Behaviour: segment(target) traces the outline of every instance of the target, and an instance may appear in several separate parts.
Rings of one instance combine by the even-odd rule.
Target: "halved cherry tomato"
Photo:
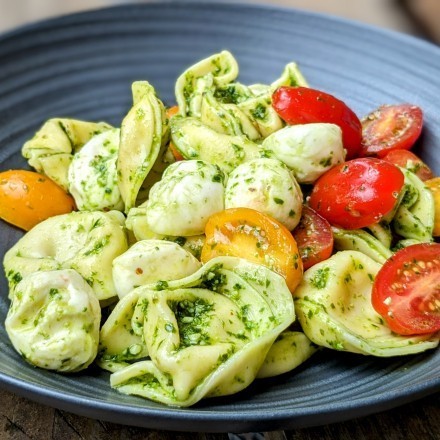
[[[334,240],[332,230],[328,221],[321,216],[314,210],[304,204],[302,211],[301,218],[299,223],[292,232],[292,234],[296,241],[303,264],[304,270],[319,262],[329,258],[332,253]]]
[[[398,105],[383,105],[362,119],[362,155],[383,157],[388,151],[395,149],[410,149],[419,137],[422,130],[423,122],[423,111],[417,106],[409,104],[400,104]]]
[[[172,142],[170,140],[169,145],[169,149],[171,152],[175,160],[178,161],[184,160],[184,158]],[[168,118],[170,118],[178,113],[179,109],[178,105],[167,108],[166,113]]]
[[[205,228],[206,240],[201,253],[201,261],[205,262],[217,256],[234,256],[243,258],[270,268],[284,277],[291,292],[295,290],[301,279],[303,271],[303,267],[296,242],[288,229],[276,220],[258,211],[248,208],[231,208],[212,215],[209,219]]]
[[[424,243],[409,246],[398,251],[389,259],[385,263],[379,271],[375,279],[372,292],[372,304],[374,308],[386,321],[393,332],[403,335],[422,334],[432,333],[440,330],[440,243]]]
[[[425,181],[425,185],[430,189],[434,197],[435,213],[434,221],[433,236],[438,237],[440,236],[440,177],[436,177]]]
[[[70,212],[75,209],[75,204],[73,198],[54,182],[45,176],[35,172],[24,170],[11,170],[0,173],[0,217],[4,220],[22,229],[27,230],[49,217]]]
[[[362,133],[362,126],[360,120],[356,115],[344,102],[329,94],[318,90],[305,87],[292,87],[284,86],[277,89],[272,96],[272,105],[281,118],[289,124],[324,123],[332,123],[337,125],[342,129],[343,144],[347,152],[347,159],[357,157],[361,147]]]
[[[434,177],[432,170],[416,155],[412,152],[407,150],[401,149],[395,149],[386,153],[382,158],[382,159],[392,163],[397,166],[408,169],[418,176],[423,182]]]
[[[394,208],[404,183],[404,176],[401,170],[394,165],[381,159],[371,158],[358,158],[335,166],[322,175],[315,184],[310,195],[309,205],[333,225],[348,229],[356,229],[365,227],[378,222]]]

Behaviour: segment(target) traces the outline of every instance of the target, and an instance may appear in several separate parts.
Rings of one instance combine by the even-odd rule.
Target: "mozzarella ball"
[[[152,186],[146,206],[146,218],[149,228],[154,232],[158,234],[178,236],[189,236],[202,234],[208,219],[211,215],[224,209],[224,174],[217,165],[197,160],[190,160],[177,162],[169,166],[164,173],[161,180]]]
[[[297,125],[287,126],[267,137],[263,142],[263,148],[266,153],[286,164],[293,172],[297,181],[301,183],[309,184],[314,182],[326,171],[335,165],[344,161],[346,153],[342,141],[342,132],[338,125],[324,123],[310,123]]]
[[[225,191],[225,208],[247,207],[257,210],[274,218],[291,230],[298,224],[301,216],[303,197],[302,192],[293,174],[286,165],[275,159],[263,158],[250,161],[239,166],[229,175]]]

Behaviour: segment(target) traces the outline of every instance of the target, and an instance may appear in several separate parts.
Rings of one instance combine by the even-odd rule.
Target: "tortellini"
[[[117,174],[120,193],[125,205],[125,213],[135,205],[142,186],[157,159],[161,159],[161,147],[165,145],[168,139],[168,120],[165,115],[165,110],[161,101],[157,97],[154,89],[147,81],[139,81],[132,84],[133,106],[125,117],[121,124],[120,143],[117,164]]]
[[[124,206],[118,186],[116,167],[116,161],[118,157],[120,129],[112,129],[95,136],[85,144],[81,150],[73,156],[72,162],[68,171],[69,191],[74,198],[77,206],[79,210],[123,210]]]
[[[161,281],[166,281],[183,278],[195,272],[201,267],[201,263],[190,253],[176,243],[163,240],[144,240],[136,243],[125,252],[113,260],[113,277],[117,293],[120,299],[126,295],[136,287]]]
[[[344,161],[346,153],[342,141],[342,133],[340,128],[334,124],[322,123],[312,123],[287,126],[281,129],[271,135],[264,140],[262,146],[266,153],[286,164],[294,173],[295,177],[299,183],[312,183],[326,171],[335,165]]]
[[[399,336],[392,332],[382,318],[374,309],[371,303],[371,292],[374,279],[381,265],[359,251],[340,251],[328,259],[313,266],[305,272],[303,279],[295,293],[295,309],[303,330],[307,337],[316,344],[322,346],[337,350],[386,357],[418,353],[436,347],[440,341],[431,335],[413,336]]]
[[[204,397],[226,395],[238,392],[250,384],[256,377],[270,348],[278,335],[294,321],[295,317],[292,296],[283,278],[265,267],[235,257],[219,257],[210,261],[194,274],[180,280],[159,283],[139,287],[123,298],[125,307],[116,307],[109,319],[111,324],[121,330],[114,331],[111,338],[105,338],[107,345],[101,347],[100,364],[113,371],[110,379],[112,387],[123,393],[139,395],[174,406],[190,406]],[[149,360],[138,359],[136,353],[148,352]],[[117,341],[117,350],[111,347],[113,339]],[[127,326],[130,322],[133,332],[127,332]],[[110,331],[106,322],[103,328],[106,332]],[[126,362],[135,357],[135,363]],[[125,337],[126,341],[125,348],[122,342]]]
[[[149,227],[154,233],[177,236],[189,236],[202,234],[209,216],[224,209],[224,174],[217,165],[194,160],[177,162],[169,166],[164,173],[162,179],[153,186],[150,191],[150,196],[146,204],[146,219]]]
[[[6,330],[13,345],[26,361],[37,367],[62,372],[72,372],[84,369],[95,359],[98,347],[101,310],[98,299],[92,289],[78,273],[71,269],[31,273],[17,284],[10,308],[5,323]]]
[[[243,135],[229,135],[220,133],[205,125],[198,119],[190,117],[182,117],[176,116],[171,119],[171,137],[175,146],[185,159],[194,160],[202,160],[219,166],[227,174],[234,170],[238,165],[261,156],[262,150],[260,146]]]
[[[70,119],[64,119],[57,118],[53,119],[49,119],[32,138],[23,145],[22,152],[23,156],[28,160],[29,164],[39,172],[46,175],[57,183],[67,191],[69,186],[68,177],[68,170],[74,154],[78,152],[86,142],[87,143],[93,136],[113,128],[109,125],[102,122],[96,123]]]
[[[35,272],[62,269],[74,269],[90,284],[99,300],[106,300],[116,297],[116,292],[112,276],[112,263],[114,258],[126,251],[128,246],[123,224],[124,218],[120,212],[114,211],[108,213],[83,211],[56,216],[43,221],[28,232],[6,253],[4,260],[5,271],[10,287],[10,295],[14,296],[15,284],[29,274]]]
[[[303,197],[301,189],[291,171],[282,163],[274,159],[262,158],[247,162],[239,166],[229,175],[225,191],[225,208],[246,207],[268,214],[286,226],[289,230],[293,230],[300,220],[302,211]]]
[[[179,77],[176,82],[175,89],[176,98],[179,109],[179,114],[190,116],[199,116],[203,89],[200,92],[200,80],[209,75],[212,82],[219,86],[225,85],[235,80],[238,75],[239,69],[236,61],[232,54],[228,51],[223,51],[202,60],[185,70]]]

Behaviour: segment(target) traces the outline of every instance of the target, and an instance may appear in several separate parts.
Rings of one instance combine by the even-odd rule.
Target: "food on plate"
[[[280,161],[267,158],[258,158],[244,163],[236,167],[228,176],[225,189],[225,209],[240,207],[247,207],[269,215],[280,222],[289,230],[293,230],[300,220],[303,200],[303,195],[300,186],[291,171]]]
[[[71,195],[49,178],[39,173],[26,170],[8,170],[0,173],[0,218],[24,230],[28,230],[49,217],[60,214],[68,213],[75,209],[75,203]]]
[[[159,234],[179,236],[190,236],[202,234],[208,219],[211,215],[224,209],[224,174],[217,165],[199,160],[189,160],[172,163],[165,171],[161,180],[151,188],[148,201],[146,203],[146,220],[149,228],[154,232]]]
[[[390,328],[396,333],[403,335],[410,335],[431,334],[440,330],[440,293],[439,289],[440,271],[440,243],[419,243],[400,249],[386,261],[375,278],[372,296],[372,304],[375,309],[385,320]]]
[[[439,246],[434,237],[439,235],[440,184],[423,162],[407,150],[416,139],[423,120],[417,107],[400,104],[381,107],[361,122],[348,104],[323,91],[310,88],[296,63],[289,63],[271,84],[238,82],[239,65],[231,53],[223,50],[189,67],[178,77],[175,86],[176,105],[166,106],[147,80],[132,83],[132,105],[118,128],[108,124],[64,119],[49,119],[21,151],[48,186],[49,177],[62,187],[56,204],[40,203],[37,208],[45,213],[39,224],[11,222],[30,230],[7,251],[3,262],[9,285],[10,308],[6,326],[13,346],[33,365],[61,372],[76,372],[94,363],[110,373],[110,385],[119,392],[142,396],[168,405],[187,407],[206,397],[229,395],[246,388],[253,380],[285,374],[305,363],[313,362],[313,353],[327,349],[383,357],[409,355],[439,346],[438,302]],[[27,212],[28,194],[18,204],[1,205],[0,215],[9,222],[8,212]],[[23,175],[31,171],[16,170],[10,175]]]
[[[373,111],[362,119],[362,155],[382,157],[394,149],[410,149],[414,144],[420,135],[423,127],[423,113],[419,106],[408,104],[400,104],[396,105],[383,105]]]
[[[78,272],[87,282],[91,286],[99,300],[109,300],[117,297],[112,276],[112,263],[115,258],[127,250],[127,241],[125,232],[123,228],[123,215],[117,211],[106,213],[95,211],[82,211],[52,217],[40,223],[28,232],[5,254],[3,264],[12,295],[18,282],[35,272],[65,269],[72,269]]]
[[[63,372],[73,372],[83,370],[95,360],[98,347],[101,310],[96,294],[79,273],[72,269],[63,269],[50,271],[37,271],[27,276],[16,285],[5,324],[5,328],[12,343],[15,348],[27,362],[41,368]]]
[[[45,175],[54,181],[68,192],[68,170],[74,154],[78,152],[82,147],[86,143],[94,136],[113,127],[108,124],[103,122],[92,122],[70,119],[55,118],[47,120],[34,136],[22,146],[22,155],[27,159],[30,166],[34,168],[36,171]]]
[[[277,112],[287,123],[291,125],[315,123],[326,123],[335,124],[340,127],[342,134],[342,138],[344,147],[347,151],[347,158],[351,159],[357,156],[361,147],[362,133],[362,126],[360,121],[356,114],[342,101],[332,95],[325,92],[307,87],[279,87],[275,92],[272,98],[273,105]]]
[[[132,295],[136,298],[135,315],[130,321],[140,327],[150,359],[131,362],[124,355],[117,357],[107,354],[111,348],[102,347],[101,363],[113,372],[110,378],[111,385],[122,393],[139,395],[171,405],[186,406],[192,405],[204,397],[233,394],[248,386],[255,378],[271,346],[280,333],[294,321],[295,315],[291,294],[282,277],[265,267],[239,258],[227,257],[218,257],[211,260],[192,275],[178,280],[142,286],[132,291],[125,299]],[[111,345],[113,339],[106,339]],[[115,309],[119,317],[121,311]],[[119,319],[111,321],[119,323]]]
[[[434,217],[434,224],[432,234],[436,237],[440,237],[440,177],[435,177],[424,182],[426,186],[432,194],[434,199],[434,210],[435,208]]]
[[[121,196],[117,181],[117,174],[116,163],[118,156],[120,133],[120,129],[109,129],[100,134],[94,136],[74,155],[68,170],[68,185],[70,194],[72,194],[79,210],[99,211],[118,210],[122,210],[124,205]]]
[[[129,293],[135,288],[141,285],[149,284],[183,278],[195,272],[200,268],[201,264],[191,253],[176,243],[165,240],[157,240],[152,239],[139,241],[134,244],[124,253],[116,257],[113,261],[113,279],[118,296],[121,298]]]
[[[396,207],[404,182],[404,175],[399,168],[387,162],[378,159],[366,158],[357,158],[335,166],[320,177],[313,187],[309,201],[310,206],[333,225],[349,229],[356,229],[366,227],[371,224],[379,222]]]
[[[206,239],[201,252],[201,261],[205,263],[211,259],[220,256],[236,256],[268,267],[284,277],[289,288],[293,292],[300,281],[303,272],[303,268],[296,242],[289,230],[275,219],[260,212],[249,208],[231,208],[219,212],[210,217],[206,225],[205,232]]]
[[[302,328],[307,337],[317,345],[344,351],[385,357],[417,353],[438,346],[438,341],[434,328],[428,335],[417,335],[406,337],[395,334],[382,317],[373,307],[371,301],[374,279],[382,266],[359,251],[341,251],[326,260],[315,265],[306,271],[301,283],[295,292],[295,309]]]
[[[262,144],[266,155],[277,159],[287,165],[293,172],[295,177],[299,183],[313,183],[319,177],[335,165],[344,162],[345,156],[340,129],[337,125],[324,123],[310,123],[297,125],[287,126],[272,134],[265,139]]]

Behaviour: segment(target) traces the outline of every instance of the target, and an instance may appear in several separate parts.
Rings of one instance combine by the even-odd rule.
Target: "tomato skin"
[[[404,184],[404,176],[401,170],[394,165],[380,159],[372,158],[358,158],[335,166],[322,175],[314,185],[309,200],[309,205],[323,217],[327,219],[331,225],[337,226],[347,229],[359,229],[378,222],[394,208],[399,197],[400,192]]]
[[[394,165],[411,170],[415,174],[423,181],[431,179],[434,177],[432,170],[416,155],[412,152],[407,150],[401,149],[393,149],[388,152],[384,155],[382,159],[394,164]]]
[[[27,230],[49,217],[70,212],[75,209],[75,204],[74,199],[59,186],[49,178],[36,172],[24,170],[11,170],[0,173],[0,217],[4,220],[22,229]]]
[[[425,181],[426,187],[430,189],[434,197],[435,212],[434,217],[434,221],[433,236],[440,237],[440,177],[436,177]]]
[[[342,131],[343,143],[344,147],[347,151],[347,159],[351,159],[358,156],[361,148],[362,132],[362,126],[361,122],[355,113],[342,101],[332,95],[318,90],[305,87],[294,87],[284,86],[277,89],[272,96],[272,105],[282,119],[290,125],[312,123],[331,123],[339,126]]]
[[[409,246],[398,251],[389,259],[385,263],[379,271],[374,281],[372,293],[372,304],[374,308],[386,321],[393,332],[403,335],[412,335],[433,333],[440,330],[440,243],[424,243]]]
[[[303,267],[296,242],[288,229],[275,219],[258,211],[248,208],[230,208],[212,215],[208,220],[205,229],[206,239],[201,254],[201,261],[204,263],[217,256],[234,256],[244,258],[250,261],[267,266],[284,277],[291,292],[293,292],[301,280],[303,272]]]
[[[292,232],[293,237],[297,243],[304,269],[305,270],[321,261],[329,258],[332,254],[334,241],[332,229],[328,221],[321,216],[314,210],[304,204],[302,211],[300,222]]]
[[[423,127],[423,111],[417,106],[409,104],[398,104],[396,105],[385,105],[381,106],[362,119],[362,156],[373,156],[382,157],[391,150],[396,149],[410,149],[414,144],[420,135]]]

